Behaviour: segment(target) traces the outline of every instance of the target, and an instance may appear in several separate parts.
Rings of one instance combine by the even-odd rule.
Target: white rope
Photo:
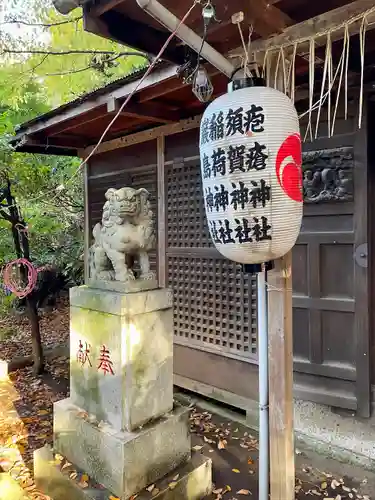
[[[325,57],[323,73],[323,77],[321,87],[321,91],[320,98],[318,102],[319,104],[318,109],[316,126],[315,131],[315,139],[317,138],[319,125],[320,117],[321,113],[321,109],[323,101],[323,95],[326,81],[328,66],[328,57],[329,45],[328,40],[329,36],[327,33],[327,42],[326,46]],[[330,90],[329,88],[328,93]]]
[[[240,36],[243,49],[244,53],[243,66],[244,73],[244,77],[245,79],[247,75],[248,65],[249,59],[248,48],[246,45],[246,43],[243,34],[240,22],[235,23],[237,24]]]
[[[275,69],[274,80],[274,88],[277,88],[278,84],[278,75],[280,62],[281,56],[281,50],[280,48],[278,55]]]
[[[331,99],[332,95],[331,91],[333,84],[332,85],[333,74],[332,51],[332,46],[331,33],[330,31],[327,35],[328,55],[328,69],[327,67],[328,75],[328,88],[329,90],[328,95],[327,118],[328,137],[332,136],[331,135],[330,133],[331,131]]]
[[[295,102],[295,64],[297,49],[297,43],[294,44],[294,45],[292,58],[290,67],[289,69],[288,86],[290,89],[290,97],[293,103]]]
[[[346,64],[346,50],[347,38],[346,34],[347,32],[345,30],[345,35],[343,41],[343,46],[342,55],[339,62],[340,70],[340,76],[337,91],[335,107],[334,112],[331,129],[331,137],[334,133],[334,129],[336,118],[339,101],[340,95],[343,76],[344,70],[344,68]]]
[[[367,21],[366,16],[364,16],[362,22],[359,35],[360,39],[360,49],[361,71],[360,96],[359,97],[359,109],[358,128],[361,128],[363,112],[363,102],[364,80],[364,65],[365,47],[365,43],[366,31]]]
[[[286,63],[285,54],[283,49],[281,47],[281,57],[283,73],[283,79],[284,93],[288,94],[287,84],[287,80]]]
[[[322,105],[323,105],[336,80],[340,66],[341,62],[342,57],[343,59],[343,53],[342,53],[339,64],[337,68],[332,81],[332,86],[322,95],[321,93],[321,96],[318,101],[315,102],[312,108],[313,110],[317,109]],[[299,118],[300,119],[307,115],[310,111],[308,110],[298,116]],[[322,89],[324,88],[323,86]]]
[[[309,56],[309,118],[308,123],[305,134],[304,140],[306,140],[308,134],[310,134],[310,141],[313,141],[312,122],[312,115],[313,97],[314,91],[315,69],[315,42],[313,38],[310,39]]]

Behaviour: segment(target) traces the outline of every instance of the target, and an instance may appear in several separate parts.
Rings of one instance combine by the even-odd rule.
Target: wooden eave
[[[125,98],[138,86],[137,92],[107,133],[104,142],[137,132],[174,123],[179,120],[199,116],[206,108],[194,96],[189,85],[184,84],[178,73],[180,60],[176,58],[173,63],[165,61],[158,65],[148,77],[139,85],[143,71],[91,93],[21,126],[13,142],[19,151],[55,154],[78,154],[96,143],[119,109]],[[245,0],[214,0],[218,18],[221,22],[212,26],[209,31],[208,42],[224,54],[235,56],[240,42],[238,28],[231,23],[231,15],[241,10],[247,15],[244,25],[251,22],[254,27],[252,46],[262,54],[264,50],[324,31],[341,23],[373,6],[373,0],[357,0],[351,2],[347,0],[272,0],[252,2]],[[94,20],[98,35],[106,36],[102,22],[105,18],[112,27],[114,20],[107,15],[112,12],[117,19],[125,17],[136,23],[137,29],[121,29],[130,36],[133,31],[137,31],[137,39],[132,46],[137,49],[142,49],[139,40],[156,28],[166,38],[168,33],[139,8],[135,0],[96,0],[95,7],[85,4],[84,15],[86,28],[91,30]],[[296,63],[297,106],[307,106],[308,88],[308,64],[302,44]],[[349,68],[349,84],[354,87],[359,84],[360,76],[359,23],[351,25],[351,34]],[[367,32],[364,82],[373,82],[375,78],[375,23],[368,26]],[[207,68],[214,86],[214,98],[226,91],[228,79],[207,63]],[[162,0],[163,4],[181,18],[186,9],[186,2],[181,0]],[[318,82],[322,71],[321,63],[324,57],[324,47],[318,45],[326,39],[325,35],[318,39],[316,53],[316,77]],[[187,24],[199,34],[201,27],[201,13],[198,7]],[[343,31],[338,30],[332,38],[337,41],[333,44],[333,56],[338,57],[341,52]],[[175,41],[173,46],[183,47],[180,42]],[[316,17],[308,18],[311,12]]]

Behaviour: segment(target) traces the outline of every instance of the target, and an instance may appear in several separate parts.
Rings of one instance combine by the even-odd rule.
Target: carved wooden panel
[[[241,266],[222,258],[213,247],[207,226],[201,189],[199,159],[184,162],[180,160],[167,168],[167,247],[168,281],[174,292],[174,324],[175,342],[211,352],[219,352],[223,355],[243,359],[256,359],[256,283],[252,278],[242,272]]]
[[[353,147],[342,148],[308,152],[303,154],[303,168],[304,176],[303,183],[304,203],[314,203],[338,201],[351,201],[353,198],[353,166],[354,162]]]

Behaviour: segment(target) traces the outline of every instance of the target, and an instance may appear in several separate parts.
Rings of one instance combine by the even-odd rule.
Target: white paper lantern
[[[294,246],[300,230],[303,210],[301,144],[298,116],[291,100],[283,93],[265,86],[242,88],[221,96],[208,106],[202,118],[200,130],[200,149],[202,182],[206,213],[211,236],[218,251],[228,259],[245,264],[255,264],[271,261],[284,255]]]

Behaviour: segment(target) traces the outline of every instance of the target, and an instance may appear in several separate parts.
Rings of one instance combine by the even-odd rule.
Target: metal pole
[[[269,400],[268,357],[268,303],[267,280],[267,272],[264,265],[263,271],[257,273],[257,300],[258,322],[258,352],[259,374],[259,500],[268,500],[269,492]]]

